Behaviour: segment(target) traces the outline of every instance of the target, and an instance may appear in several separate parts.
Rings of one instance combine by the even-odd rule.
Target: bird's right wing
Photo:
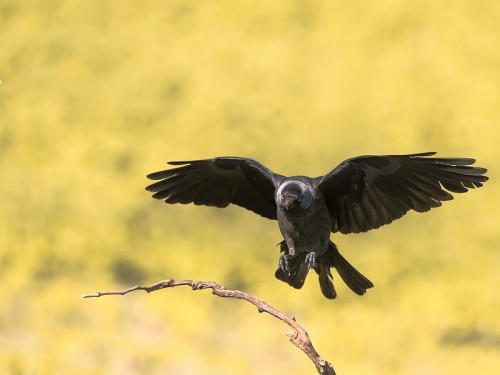
[[[284,176],[276,174],[253,159],[234,157],[217,157],[211,159],[188,161],[177,161],[167,163],[178,167],[149,174],[147,178],[159,181],[147,186],[146,190],[154,193],[153,198],[164,199],[166,203],[174,203],[203,205],[221,207],[226,207],[231,203],[243,207],[269,219],[276,219],[276,204],[274,198],[275,189]]]
[[[328,174],[314,179],[316,187],[322,192],[332,220],[332,232],[353,233],[362,232],[379,227],[401,217],[409,210],[424,212],[441,205],[441,201],[452,200],[453,196],[448,192],[461,193],[465,192],[470,188],[480,187],[488,179],[485,168],[471,166],[476,160],[468,158],[432,158],[433,152],[419,154],[379,156],[362,156],[346,160]]]

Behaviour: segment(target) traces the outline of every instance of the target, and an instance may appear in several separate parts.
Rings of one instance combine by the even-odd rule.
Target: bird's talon
[[[305,257],[304,261],[307,265],[308,269],[314,269],[316,266],[316,253],[314,252],[309,252]]]
[[[290,276],[290,272],[288,259],[292,257],[291,256],[287,254],[284,254],[280,257],[279,262],[279,267],[283,272],[285,274],[289,276]]]

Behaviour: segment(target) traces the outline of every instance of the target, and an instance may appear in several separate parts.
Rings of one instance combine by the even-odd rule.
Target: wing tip
[[[211,158],[207,159],[198,159],[194,160],[172,161],[168,161],[167,164],[170,165],[176,165],[174,166],[183,165],[195,165],[209,162],[213,162],[213,161],[218,158]]]
[[[167,164],[170,165],[183,165],[192,164],[196,162],[196,160],[191,160],[193,161],[168,161]]]
[[[435,151],[427,151],[429,152],[424,152],[420,153],[412,154],[409,156],[414,156],[418,157],[423,156],[432,156],[437,154],[437,152]]]

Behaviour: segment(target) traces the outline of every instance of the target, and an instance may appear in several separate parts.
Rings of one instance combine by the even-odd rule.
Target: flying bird
[[[326,298],[333,299],[337,296],[333,283],[331,268],[335,269],[349,288],[360,296],[374,285],[350,264],[339,252],[337,247],[330,239],[330,234],[338,232],[345,234],[363,232],[380,227],[402,217],[407,211],[425,212],[454,197],[449,193],[464,193],[470,188],[479,188],[488,179],[485,168],[472,166],[476,160],[469,158],[445,157],[432,157],[436,152],[415,153],[417,154],[377,156],[372,155],[355,157],[344,161],[326,175],[312,178],[304,176],[285,177],[272,171],[255,160],[238,157],[219,157],[202,160],[168,162],[173,168],[149,174],[148,179],[159,180],[145,188],[153,194],[153,198],[164,200],[170,204],[177,203],[224,207],[233,204],[240,206],[268,219],[277,220],[283,239],[280,245],[281,254],[275,276],[298,290],[303,286],[308,272],[312,269],[318,274],[321,291]]]

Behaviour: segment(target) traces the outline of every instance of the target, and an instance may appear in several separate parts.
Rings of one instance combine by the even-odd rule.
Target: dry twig
[[[83,295],[82,298],[87,298],[100,297],[106,295],[122,295],[139,290],[143,290],[149,293],[157,290],[184,285],[189,286],[194,290],[208,289],[212,289],[212,294],[222,297],[226,297],[246,300],[257,307],[258,312],[265,312],[279,319],[291,327],[295,332],[286,333],[290,341],[305,353],[314,363],[319,374],[326,375],[336,375],[332,365],[318,354],[313,345],[306,330],[296,322],[295,318],[287,315],[254,296],[248,293],[236,290],[228,290],[223,286],[211,281],[203,281],[181,280],[166,279],[149,286],[142,286],[138,285],[121,291],[95,292],[97,293]]]

